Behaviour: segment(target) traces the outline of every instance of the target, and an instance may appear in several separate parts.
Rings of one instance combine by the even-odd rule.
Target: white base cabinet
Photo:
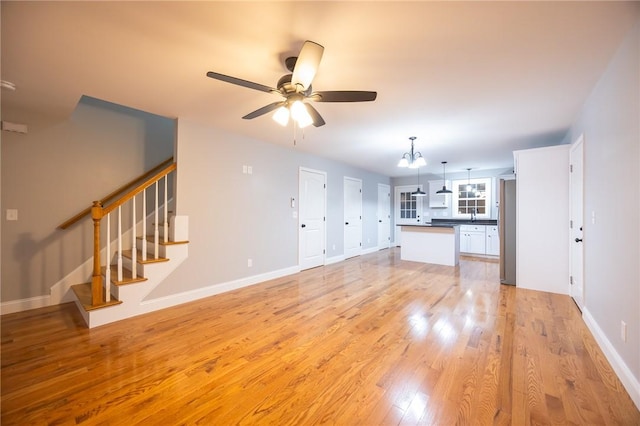
[[[499,256],[500,252],[500,245],[498,227],[493,225],[460,225],[460,253],[484,255]]]
[[[482,225],[462,225],[460,228],[460,251],[464,253],[475,254],[486,254],[486,226]]]
[[[486,239],[485,243],[486,249],[486,254],[489,255],[500,256],[500,242],[498,228],[497,226],[486,226]]]

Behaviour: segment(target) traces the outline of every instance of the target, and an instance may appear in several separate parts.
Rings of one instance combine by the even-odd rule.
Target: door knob
[[[382,220],[379,220],[379,223],[382,223]]]
[[[575,238],[575,241],[576,243],[584,241],[580,238]]]
[[[306,224],[301,224],[301,227],[304,228],[306,227]]]
[[[345,222],[345,225],[349,225],[349,222]]]

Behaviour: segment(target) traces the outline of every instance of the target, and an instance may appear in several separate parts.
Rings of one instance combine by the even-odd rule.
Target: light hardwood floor
[[[309,425],[326,423],[343,425],[412,424],[449,425],[609,424],[640,425],[640,415],[593,339],[569,297],[498,285],[498,263],[464,258],[458,268],[401,261],[397,250],[393,248],[91,330],[86,329],[74,305],[70,304],[2,316],[1,424],[62,424],[155,425],[192,424],[215,425],[242,424]]]

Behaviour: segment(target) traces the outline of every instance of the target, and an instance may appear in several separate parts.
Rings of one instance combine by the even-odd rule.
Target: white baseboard
[[[362,249],[361,255],[364,255],[376,252],[380,249],[376,246],[368,248],[365,249]]]
[[[340,256],[335,256],[328,258],[325,259],[325,265],[328,265],[338,263],[345,260],[345,259],[344,255],[338,255]]]
[[[587,326],[620,380],[634,402],[637,408],[640,409],[640,380],[634,376],[632,372],[620,356],[588,310],[587,308],[584,308],[582,316]]]
[[[25,299],[13,300],[14,301],[2,302],[0,305],[0,315],[3,315],[18,312],[39,308],[45,307],[51,305],[51,296],[38,296]]]
[[[295,266],[266,273],[243,278],[225,283],[221,283],[168,296],[142,301],[140,306],[145,306],[145,312],[149,312],[170,307],[227,292],[257,284],[270,280],[294,274],[300,272],[300,268]]]

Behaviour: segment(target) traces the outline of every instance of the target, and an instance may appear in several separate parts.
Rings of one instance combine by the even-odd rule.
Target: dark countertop
[[[485,219],[472,221],[468,219],[467,220],[463,219],[437,219],[433,218],[431,222],[432,226],[434,225],[438,226],[449,225],[482,225],[497,226],[497,220],[487,220]]]
[[[442,223],[443,224],[437,223],[425,223],[423,224],[397,224],[396,226],[420,227],[427,227],[448,228],[453,228],[457,226],[459,226],[459,224]]]

